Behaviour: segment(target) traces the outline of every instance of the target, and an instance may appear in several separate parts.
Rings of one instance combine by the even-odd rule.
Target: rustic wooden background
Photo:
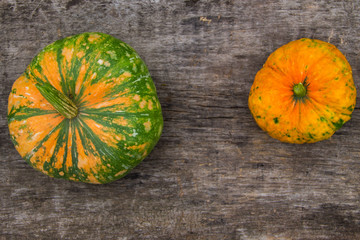
[[[0,129],[0,239],[265,239],[360,239],[360,111],[358,103],[351,120],[330,139],[316,144],[300,145],[285,144],[271,138],[257,127],[247,106],[248,93],[255,75],[271,52],[290,41],[303,37],[316,38],[335,44],[346,56],[353,68],[354,80],[358,89],[360,84],[360,1],[266,1],[258,0],[236,1],[229,0],[219,1],[186,0],[182,1],[148,0],[127,1],[45,0],[31,1],[1,0],[0,69]],[[91,185],[52,179],[34,170],[23,161],[10,141],[6,116],[8,95],[12,84],[38,52],[49,43],[66,36],[87,31],[101,31],[112,35],[132,45],[146,62],[153,77],[163,109],[165,125],[161,140],[149,157],[126,177],[108,185]]]

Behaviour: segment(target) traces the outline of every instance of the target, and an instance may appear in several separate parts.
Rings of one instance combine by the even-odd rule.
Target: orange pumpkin
[[[272,137],[284,142],[301,144],[315,142],[327,139],[346,122],[350,119],[355,106],[356,98],[356,90],[353,80],[351,67],[344,56],[334,45],[318,40],[303,38],[289,43],[281,47],[271,54],[261,70],[257,73],[249,95],[249,108],[257,124]]]

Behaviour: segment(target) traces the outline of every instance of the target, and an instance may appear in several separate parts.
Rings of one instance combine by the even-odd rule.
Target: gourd
[[[301,144],[315,142],[330,138],[342,125],[350,119],[356,103],[356,90],[353,80],[351,67],[343,54],[332,44],[318,40],[303,38],[289,43],[279,48],[269,56],[263,67],[256,75],[250,91],[248,102],[249,108],[257,124],[272,137],[284,142]]]
[[[163,121],[161,109],[154,84],[146,66],[134,49],[127,44],[109,35],[101,33],[82,33],[59,40],[44,48],[32,61],[24,73],[14,83],[8,100],[8,123],[11,138],[18,152],[31,166],[52,177],[91,183],[108,183],[124,176],[144,159],[152,150],[159,139],[163,128]]]

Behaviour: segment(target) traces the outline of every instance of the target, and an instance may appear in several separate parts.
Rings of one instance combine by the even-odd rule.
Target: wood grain
[[[334,44],[345,54],[352,67],[355,84],[359,90],[360,68],[360,1],[230,1],[208,1],[196,0],[174,1],[156,0],[114,1],[56,0],[30,1],[2,0],[0,4],[0,60],[0,130],[0,239],[241,239],[360,239],[360,136],[360,113],[358,103],[351,120],[330,139],[316,144],[300,145],[285,144],[271,138],[258,128],[247,107],[248,93],[255,75],[271,52],[283,44],[302,37],[317,38]],[[97,186],[52,179],[34,170],[21,159],[10,141],[6,119],[7,99],[12,84],[41,49],[59,38],[87,31],[101,31],[112,35],[132,45],[146,62],[153,77],[163,109],[165,125],[161,140],[149,157],[125,178],[110,184]]]

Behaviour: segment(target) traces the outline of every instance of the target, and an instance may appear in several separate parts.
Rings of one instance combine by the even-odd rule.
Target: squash
[[[80,34],[56,41],[43,49],[32,61],[24,73],[14,83],[8,100],[8,123],[11,138],[18,152],[31,166],[52,177],[91,183],[107,183],[121,178],[142,161],[151,151],[159,140],[163,127],[163,121],[161,109],[154,84],[146,66],[137,53],[127,44],[109,35],[95,32]]]
[[[250,91],[248,102],[249,108],[257,124],[272,137],[284,142],[301,144],[315,142],[330,138],[343,124],[349,120],[355,107],[356,97],[356,90],[353,80],[351,67],[342,53],[332,44],[318,40],[304,38],[291,42],[279,48],[269,56],[263,67],[256,75]]]

